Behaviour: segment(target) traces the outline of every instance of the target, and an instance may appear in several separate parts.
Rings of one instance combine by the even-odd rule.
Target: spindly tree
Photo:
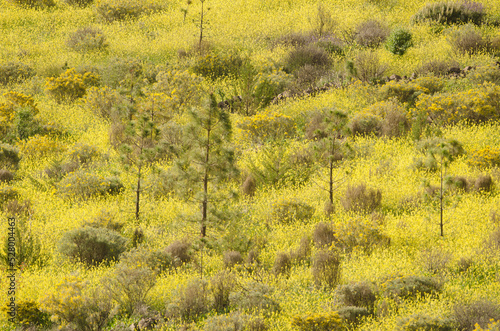
[[[229,114],[218,106],[214,94],[210,94],[207,105],[190,112],[190,123],[186,129],[185,142],[187,146],[183,155],[177,160],[176,165],[180,187],[189,189],[189,199],[195,203],[200,204],[200,214],[197,220],[200,226],[200,235],[203,239],[207,234],[207,227],[210,222],[210,215],[215,216],[210,212],[218,201],[217,194],[220,190],[221,184],[237,172],[234,155],[230,147],[231,131],[231,125]]]

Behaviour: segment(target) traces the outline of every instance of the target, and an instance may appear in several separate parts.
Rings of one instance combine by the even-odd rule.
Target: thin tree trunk
[[[136,207],[135,216],[137,220],[139,219],[140,207],[140,194],[141,186],[140,188],[141,180],[141,171],[142,165],[139,165],[138,170],[138,177],[136,193]]]
[[[440,175],[440,236],[444,237],[444,233],[443,214],[443,158],[441,155],[441,165],[440,170],[441,168]]]

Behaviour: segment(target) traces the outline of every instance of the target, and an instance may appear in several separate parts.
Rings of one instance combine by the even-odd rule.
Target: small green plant
[[[126,238],[123,237],[115,231],[104,228],[85,227],[67,231],[61,239],[58,246],[58,250],[64,255],[71,259],[85,264],[88,266],[95,266],[110,260],[117,260],[119,255],[126,250],[128,242]]]
[[[397,28],[391,33],[387,40],[386,46],[388,50],[392,53],[396,55],[403,55],[408,49],[413,46],[412,35],[410,31],[404,28]]]
[[[84,96],[88,87],[97,84],[99,77],[97,74],[90,72],[86,72],[83,74],[77,73],[75,69],[69,69],[58,77],[51,77],[46,80],[46,91],[58,102],[73,101]]]
[[[346,329],[341,318],[337,312],[325,312],[323,313],[310,313],[303,315],[297,315],[292,317],[291,325],[294,329],[302,331],[338,331]]]
[[[67,40],[66,43],[67,46],[74,51],[83,53],[87,53],[93,51],[101,51],[105,49],[108,45],[105,37],[101,29],[88,26],[79,29],[72,33]]]
[[[34,75],[34,71],[29,65],[19,62],[7,62],[9,63],[0,64],[0,85],[7,85],[13,83],[17,83],[26,80]]]

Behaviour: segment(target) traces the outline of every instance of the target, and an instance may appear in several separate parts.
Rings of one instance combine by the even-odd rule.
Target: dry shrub
[[[191,261],[191,246],[188,242],[182,241],[176,240],[178,241],[175,241],[165,248],[165,252],[169,254],[174,258],[175,262],[174,264],[178,267]]]
[[[328,67],[331,63],[331,59],[326,51],[316,46],[312,45],[306,46],[295,49],[290,52],[285,60],[285,69],[290,73],[298,71],[301,68],[307,65],[315,67]]]
[[[482,299],[471,303],[462,303],[456,304],[453,308],[452,315],[458,329],[461,330],[473,330],[476,324],[483,328],[485,328],[490,320],[500,320],[500,305],[497,303],[486,299]]]
[[[123,189],[123,184],[115,177],[105,177],[83,170],[70,173],[58,183],[57,188],[59,194],[63,197],[69,200],[87,200],[93,197],[112,195],[116,195],[121,193]]]
[[[337,243],[338,241],[332,227],[325,223],[321,222],[316,225],[313,234],[313,239],[314,243],[317,248],[326,248],[332,246],[332,244]]]
[[[14,173],[6,169],[0,169],[0,182],[3,183],[7,183],[11,182],[14,178]]]
[[[441,24],[460,24],[469,22],[478,25],[482,23],[485,16],[484,6],[480,2],[466,1],[442,1],[440,2],[428,3],[413,16],[412,21],[415,22],[424,22],[429,21]]]
[[[381,64],[378,56],[376,52],[372,51],[361,51],[355,58],[350,69],[353,76],[357,78],[363,82],[375,83],[381,80],[387,68],[386,64]]]
[[[452,35],[451,42],[453,46],[459,53],[473,55],[487,50],[489,44],[487,40],[483,38],[479,30],[477,30],[469,26],[467,26],[457,31]]]
[[[492,190],[493,186],[493,181],[491,175],[482,175],[477,178],[474,182],[474,189],[479,192],[489,192]]]
[[[452,254],[440,248],[435,248],[431,249],[427,249],[421,252],[420,257],[423,266],[426,271],[433,274],[442,272],[446,270],[452,258]]]
[[[56,2],[53,0],[13,0],[13,2],[22,7],[36,9],[43,9],[55,6]]]
[[[340,305],[349,306],[361,307],[366,308],[369,312],[373,312],[376,300],[377,300],[376,295],[371,284],[366,282],[358,282],[344,285],[340,285],[336,288],[335,293],[336,299]]]
[[[108,119],[117,120],[118,114],[113,113],[114,107],[119,104],[124,102],[124,98],[120,94],[119,92],[106,86],[101,88],[92,87],[88,90],[84,99],[85,106],[92,111],[92,113],[102,118]]]
[[[346,306],[338,309],[337,311],[344,324],[348,325],[352,327],[357,325],[362,322],[363,318],[367,318],[371,315],[370,310],[369,312],[367,308],[363,307],[350,306]]]
[[[467,192],[469,188],[469,183],[465,177],[461,176],[447,176],[445,179],[445,185],[447,189],[463,191],[461,192]]]
[[[291,47],[303,47],[311,43],[315,40],[314,36],[309,33],[296,32],[292,32],[287,34],[286,34],[279,37],[275,42],[276,45],[281,45]]]
[[[338,224],[335,230],[339,239],[338,246],[346,252],[350,252],[354,250],[361,250],[369,254],[375,247],[386,247],[390,245],[391,238],[381,232],[381,226],[383,223],[383,219],[378,219],[372,215],[370,218],[361,218],[351,219],[347,222]]]
[[[295,71],[296,80],[290,88],[293,92],[300,93],[304,90],[308,88],[314,88],[325,72],[325,69],[321,67],[312,65],[310,64],[306,64]]]
[[[0,143],[0,167],[5,168],[3,169],[13,170],[17,168],[21,159],[19,155],[19,151],[16,147],[6,144],[4,144]]]
[[[395,298],[408,299],[413,299],[419,297],[423,297],[426,295],[433,295],[441,292],[442,285],[436,278],[420,276],[408,276],[404,277],[399,277],[390,279],[382,283],[380,287],[384,289],[384,295]]]
[[[166,318],[179,318],[185,321],[193,321],[198,319],[202,315],[209,311],[210,304],[208,286],[207,282],[203,280],[195,278],[186,285],[177,289],[177,293],[174,297],[174,301],[167,305]]]
[[[392,137],[398,137],[409,131],[409,122],[406,111],[401,104],[397,101],[393,99],[388,99],[390,100],[378,102],[366,108],[366,112],[380,116],[382,120],[380,124],[380,133],[385,136]],[[371,130],[375,133],[377,133],[377,127]],[[384,87],[388,85],[386,84]]]
[[[0,85],[7,85],[13,83],[17,83],[26,80],[34,75],[34,71],[31,67],[26,64],[18,62],[7,62],[9,63],[0,64]]]
[[[417,73],[421,75],[432,74],[436,76],[443,76],[448,74],[451,68],[456,68],[460,65],[458,63],[454,62],[439,60],[431,60],[424,63],[417,69]]]
[[[500,227],[497,226],[490,234],[488,239],[487,242],[488,246],[489,246],[494,249],[500,249]]]
[[[356,186],[348,186],[345,194],[343,198],[341,198],[341,203],[345,210],[354,212],[363,213],[370,213],[374,211],[381,205],[382,195],[381,190],[371,189],[367,189],[366,184],[360,184]]]
[[[111,23],[115,21],[120,21],[137,18],[142,15],[151,13],[163,9],[164,5],[158,1],[139,2],[132,0],[99,0],[95,7],[95,10],[100,17],[104,22]]]
[[[278,252],[273,266],[273,273],[276,275],[288,275],[290,272],[292,264],[292,260],[290,254],[285,252]]]
[[[380,22],[375,20],[369,20],[359,24],[356,28],[356,42],[362,46],[369,47],[377,47],[384,42],[389,34],[389,29]]]
[[[295,200],[281,200],[273,203],[273,209],[271,215],[271,220],[285,224],[291,223],[295,221],[306,221],[313,217],[314,209],[315,208],[303,202]]]
[[[227,311],[230,306],[230,295],[236,285],[236,281],[234,276],[230,272],[223,271],[211,278],[209,287],[209,291],[212,296],[212,308],[219,312]]]
[[[373,135],[377,136],[380,135],[382,128],[382,120],[380,116],[366,112],[360,112],[353,117],[349,123],[349,127],[353,135]]]
[[[404,317],[398,319],[397,323],[398,329],[396,330],[407,331],[429,330],[438,331],[451,331],[455,330],[453,321],[447,318],[435,317],[420,313],[417,313],[412,315]]]
[[[91,5],[94,1],[95,0],[65,0],[66,3],[72,6],[79,7],[86,7]]]
[[[246,178],[241,187],[241,190],[245,196],[253,197],[255,195],[256,189],[257,184],[255,179],[250,173]]]
[[[299,246],[296,250],[291,253],[291,256],[294,261],[298,263],[309,260],[311,253],[311,238],[308,236],[303,236],[300,241]]]
[[[219,315],[207,318],[203,330],[204,331],[265,331],[269,329],[264,319],[241,313],[242,312],[232,312],[225,315]]]
[[[280,311],[280,306],[273,298],[274,289],[273,287],[263,283],[252,282],[244,286],[241,291],[232,293],[230,295],[230,302],[234,307],[247,312],[266,315],[270,315]]]
[[[236,251],[226,251],[228,252],[224,252],[223,257],[224,266],[229,269],[233,268],[237,265],[243,263],[243,258],[240,252]]]
[[[468,76],[472,81],[479,84],[483,84],[485,82],[490,82],[499,85],[500,83],[500,67],[495,63],[490,63],[490,64],[479,66],[471,73]]]
[[[79,29],[72,33],[69,37],[66,42],[67,47],[77,52],[86,53],[93,51],[101,51],[108,47],[103,31],[97,28],[88,26]]]
[[[340,280],[341,274],[341,260],[339,256],[336,252],[329,250],[320,250],[316,252],[313,258],[312,271],[313,276],[316,286],[322,286],[327,287],[332,289],[336,287]]]

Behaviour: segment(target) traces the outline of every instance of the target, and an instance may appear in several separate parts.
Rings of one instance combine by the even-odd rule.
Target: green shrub
[[[291,223],[295,221],[306,221],[313,217],[314,209],[315,208],[303,202],[296,200],[291,200],[283,199],[277,201],[273,204],[273,208],[270,217],[272,221],[287,224]]]
[[[42,309],[52,315],[53,319],[60,323],[61,325],[71,329],[87,331],[103,330],[111,318],[113,305],[112,304],[111,298],[105,296],[102,289],[90,288],[87,283],[77,276],[70,276],[64,278],[55,288],[51,293],[45,296],[42,300]]]
[[[41,311],[37,302],[29,300],[31,301],[21,301],[16,304],[16,316],[17,324],[24,328],[35,327],[45,328],[51,326],[50,316],[48,313]]]
[[[377,209],[381,205],[382,195],[380,190],[371,189],[367,189],[365,184],[361,184],[356,186],[348,186],[345,194],[343,198],[341,198],[341,203],[345,210],[348,211],[366,213],[370,213]]]
[[[53,77],[47,78],[46,85],[46,90],[57,102],[72,101],[84,96],[88,87],[97,84],[99,77],[97,74],[90,72],[86,72],[83,74],[77,73],[75,69],[69,69],[57,78]]]
[[[343,323],[341,318],[337,312],[326,312],[322,313],[310,313],[303,315],[299,315],[293,316],[291,322],[292,328],[302,331],[338,331],[345,330],[345,327]]]
[[[455,328],[452,320],[444,318],[435,317],[420,313],[419,313],[404,317],[400,318],[397,320],[398,330],[405,331],[451,331],[455,330]]]
[[[320,38],[316,43],[317,46],[322,49],[325,50],[328,54],[333,55],[337,55],[341,56],[344,54],[344,50],[345,44],[342,40],[332,36],[327,36]]]
[[[455,322],[458,329],[461,330],[473,330],[476,324],[483,328],[487,327],[488,322],[495,320],[500,320],[500,306],[498,303],[485,299],[481,299],[470,303],[459,303],[453,306],[452,317]]]
[[[402,28],[397,28],[391,33],[387,40],[386,46],[389,51],[394,54],[399,55],[403,55],[409,48],[413,46],[412,35],[410,31],[406,29]]]
[[[293,50],[288,54],[286,58],[284,67],[287,72],[291,73],[295,72],[306,65],[316,66],[323,67],[328,67],[331,63],[331,59],[326,51],[316,46],[308,45],[308,46],[297,48]]]
[[[391,297],[395,297],[403,299],[412,299],[426,295],[431,295],[439,293],[442,287],[442,284],[432,277],[416,276],[408,276],[404,277],[399,277],[388,280],[379,285],[385,295]]]
[[[83,53],[87,53],[93,51],[101,51],[108,47],[105,37],[101,29],[88,26],[79,29],[72,33],[66,41],[66,46],[74,51]]]
[[[214,80],[221,78],[228,77],[233,77],[237,76],[243,63],[243,59],[239,56],[235,54],[225,54],[209,53],[198,59],[196,64],[192,68],[193,72],[201,76]]]
[[[111,23],[115,21],[120,21],[137,18],[142,15],[162,10],[164,6],[160,1],[155,1],[139,2],[132,0],[97,0],[95,4],[95,9],[98,15],[104,22]]]
[[[59,194],[66,199],[86,200],[94,197],[119,194],[123,189],[123,184],[115,177],[108,177],[106,178],[100,175],[81,170],[81,171],[74,172],[69,174],[58,183],[57,188]]]
[[[477,54],[486,50],[489,46],[488,41],[483,38],[480,31],[470,26],[465,26],[458,30],[452,35],[451,39],[451,43],[455,50],[462,54],[466,54],[470,55]]]
[[[17,62],[7,62],[9,63],[0,64],[0,85],[7,85],[13,83],[17,83],[26,80],[34,75],[34,70],[29,66],[23,63]]]
[[[369,20],[359,24],[356,28],[356,42],[362,46],[369,47],[377,47],[384,42],[389,34],[389,29],[382,24],[378,21],[374,20]]]
[[[454,139],[434,138],[428,138],[418,143],[417,148],[420,152],[429,154],[434,152],[438,148],[443,148],[447,151],[450,162],[461,156],[465,153],[463,146],[460,142]],[[426,163],[429,170],[437,170],[435,163]]]
[[[263,108],[269,105],[273,99],[285,90],[286,86],[288,86],[292,80],[293,76],[287,73],[280,68],[274,70],[264,71],[258,73],[255,78],[255,82],[253,88],[253,95],[255,104],[259,105],[259,107]]]
[[[436,77],[428,77],[420,77],[410,82],[400,81],[402,82],[391,81],[383,85],[380,90],[380,98],[385,99],[396,98],[399,102],[413,105],[420,94],[433,94],[440,91],[444,88],[445,84],[443,79]]]
[[[260,313],[264,315],[275,313],[280,311],[280,306],[273,298],[274,288],[263,283],[253,282],[245,285],[241,291],[231,293],[229,298],[230,298],[231,305],[243,311],[254,313]]]
[[[331,250],[320,250],[313,256],[312,263],[312,273],[314,281],[317,286],[323,286],[328,288],[333,289],[337,286],[340,280],[341,276],[341,260],[339,255],[335,252]]]
[[[123,237],[115,231],[104,228],[84,227],[66,232],[61,239],[58,246],[58,250],[64,255],[72,259],[90,266],[95,266],[110,260],[116,260],[120,254],[126,250],[127,246],[127,239]]]
[[[428,3],[416,14],[412,18],[413,22],[417,22],[431,21],[440,24],[449,24],[472,23],[479,25],[483,22],[485,15],[484,8],[481,3],[470,1],[460,1],[456,2],[448,1],[441,1],[443,2]]]
[[[109,119],[115,118],[118,114],[114,114],[114,107],[119,104],[123,103],[124,99],[117,91],[106,86],[101,88],[93,87],[87,90],[84,100],[85,106],[94,114],[102,118]]]

